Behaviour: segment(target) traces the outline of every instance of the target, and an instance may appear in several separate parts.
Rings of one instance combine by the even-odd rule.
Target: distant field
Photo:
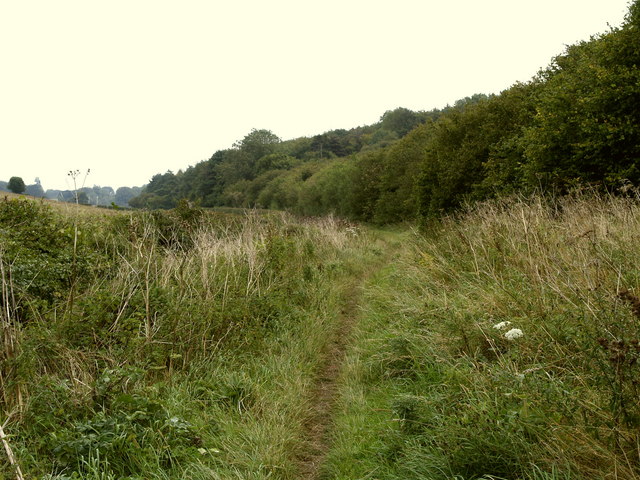
[[[16,194],[9,192],[0,192],[0,199],[4,200],[25,199],[37,202],[41,204],[47,205],[59,212],[67,214],[74,213],[81,213],[83,216],[88,215],[95,215],[99,216],[104,215],[110,215],[119,214],[123,211],[121,210],[103,207],[99,207],[90,205],[84,205],[53,200],[42,197],[34,197],[23,194]]]
[[[123,212],[131,209],[125,208],[115,209],[107,207],[88,205],[84,205],[67,202],[63,202],[40,197],[34,197],[23,194],[16,194],[9,192],[0,192],[0,199],[8,200],[17,199],[27,199],[39,202],[50,206],[62,212],[74,212],[79,211],[85,214],[118,214]],[[268,214],[274,211],[266,209],[253,209],[229,207],[212,207],[204,209],[208,211],[226,214],[243,215],[250,213]]]

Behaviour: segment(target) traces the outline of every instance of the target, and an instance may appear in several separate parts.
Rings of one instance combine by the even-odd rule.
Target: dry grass
[[[640,405],[636,390],[637,354],[633,347],[640,337],[640,326],[637,320],[637,293],[640,288],[640,205],[637,199],[594,195],[574,195],[550,202],[538,197],[531,199],[507,199],[479,205],[460,217],[446,220],[438,235],[422,244],[418,253],[423,261],[415,275],[436,280],[426,283],[422,294],[434,301],[436,319],[448,311],[449,319],[434,327],[443,350],[473,358],[477,368],[501,369],[533,378],[529,401],[549,418],[563,419],[545,439],[550,457],[569,464],[585,478],[634,478],[640,458],[635,447],[640,440],[636,429]],[[542,393],[546,387],[534,384],[550,378],[569,393],[569,397],[544,404]],[[520,328],[525,337],[509,343],[492,326],[501,321],[511,321],[509,328]],[[570,418],[559,412],[574,411]]]
[[[19,402],[21,413],[12,416],[9,429],[20,434],[17,451],[29,475],[43,475],[47,471],[61,471],[51,445],[74,445],[77,424],[105,430],[104,448],[110,448],[110,424],[102,422],[103,415],[122,423],[117,432],[131,428],[115,405],[123,398],[142,402],[155,412],[157,403],[174,417],[187,420],[199,432],[187,446],[183,436],[173,440],[182,444],[179,454],[190,459],[183,471],[201,464],[204,472],[209,466],[223,476],[297,478],[296,453],[304,434],[303,422],[309,415],[306,399],[330,329],[336,321],[342,282],[352,272],[346,266],[357,262],[366,246],[365,235],[350,225],[333,218],[297,220],[289,215],[248,213],[243,217],[204,212],[198,222],[190,224],[179,212],[115,212],[76,205],[47,202],[67,220],[49,219],[44,224],[63,239],[65,258],[88,256],[99,273],[78,283],[72,303],[61,293],[59,300],[35,310],[30,322],[13,329],[12,319],[3,314],[3,332],[13,334],[19,344],[19,355],[0,359],[7,398],[1,402],[5,415]],[[148,478],[169,478],[168,473],[159,472],[159,458],[168,454],[160,446],[155,459],[151,447],[139,453],[145,460],[112,453],[105,459],[80,459],[74,467],[85,478],[99,478],[103,472],[132,468],[139,462],[149,462]],[[142,440],[163,445],[165,434],[149,431]],[[5,274],[2,303],[5,307],[12,291]],[[20,292],[22,302],[39,301]],[[104,218],[104,211],[121,217]],[[18,258],[11,266],[16,271],[20,266]],[[179,469],[170,478],[181,478]],[[24,226],[18,219],[15,230]]]

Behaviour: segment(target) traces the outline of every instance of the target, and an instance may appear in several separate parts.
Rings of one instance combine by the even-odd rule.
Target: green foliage
[[[638,270],[635,261],[640,214],[636,199],[577,195],[553,201],[537,198],[490,201],[447,219],[424,234],[405,238],[406,249],[389,267],[373,277],[366,289],[368,301],[354,335],[355,343],[341,375],[344,386],[324,475],[328,478],[364,478],[373,471],[377,478],[510,478],[537,479],[549,478],[602,479],[615,469],[620,477],[633,478],[638,475],[637,432],[640,409],[637,392],[640,299],[637,294]]]
[[[135,381],[131,376],[132,371],[106,370],[96,381],[95,389],[97,397],[102,405],[96,414],[50,433],[49,444],[50,452],[54,459],[55,470],[59,473],[76,472],[81,475],[87,473],[87,464],[91,459],[100,458],[99,466],[103,471],[119,478],[135,475],[144,475],[149,464],[157,464],[168,469],[189,456],[189,451],[194,451],[199,444],[192,425],[180,417],[171,415],[162,404],[138,393],[121,393],[126,381]]]
[[[70,283],[57,285],[60,294],[42,300],[44,293],[24,289],[31,313],[35,304],[47,305],[21,323],[2,317],[5,342],[0,358],[1,404],[12,446],[28,476],[46,478],[300,478],[296,461],[303,447],[311,385],[333,338],[337,317],[355,316],[339,385],[339,400],[324,477],[365,478],[373,472],[380,478],[521,478],[525,479],[602,478],[615,469],[621,478],[637,477],[639,317],[637,250],[640,213],[634,197],[575,196],[552,200],[535,197],[487,202],[456,218],[446,218],[427,235],[387,230],[374,235],[332,217],[293,223],[288,215],[254,212],[240,217],[206,211],[185,200],[174,210],[154,212],[108,212],[108,217],[97,216],[96,209],[73,208],[92,216],[67,218],[38,202],[20,200],[0,204],[3,255],[15,255],[2,266],[20,271],[31,257],[73,266],[74,225],[80,229],[75,268],[88,274],[74,284],[75,301],[69,302]],[[303,181],[304,165],[283,171],[272,180],[294,180],[301,196],[316,191],[321,202],[350,209],[352,198],[341,205],[342,185],[360,183],[367,164],[382,167],[383,152],[369,152],[354,159],[318,162]],[[420,144],[421,126],[394,146],[398,162]],[[367,275],[360,302],[353,284],[357,275]],[[464,107],[469,111],[486,106],[490,99]],[[514,327],[525,333],[510,339],[507,332]],[[382,185],[372,180],[372,193]],[[335,192],[324,200],[321,191]]]
[[[330,213],[383,224],[421,219],[426,221],[459,208],[464,204],[515,192],[530,193],[538,189],[564,193],[579,185],[592,184],[611,190],[640,183],[640,119],[636,105],[640,104],[638,66],[640,62],[637,2],[633,2],[623,26],[570,47],[530,82],[511,86],[498,95],[474,94],[440,110],[418,113],[402,107],[384,113],[377,124],[348,130],[336,129],[312,137],[282,141],[269,130],[253,130],[230,149],[217,152],[210,159],[175,175],[170,173],[155,176],[140,197],[130,200],[139,208],[172,208],[180,198],[200,201],[205,206],[257,207],[281,209],[315,215]]]
[[[10,191],[14,193],[19,194],[24,192],[26,188],[25,184],[22,178],[20,177],[15,177],[15,176],[10,178],[7,187]]]
[[[130,206],[128,202],[140,193],[140,189],[135,187],[132,188],[128,187],[120,187],[115,191],[114,202],[118,205],[124,207]]]
[[[294,157],[280,153],[275,153],[273,154],[265,155],[259,158],[256,165],[256,169],[258,174],[270,171],[288,170],[300,164],[300,160]]]
[[[379,223],[396,223],[403,220],[414,220],[418,213],[418,196],[416,179],[420,177],[425,159],[425,144],[429,142],[432,132],[430,128],[423,126],[414,130],[403,139],[386,150],[381,171],[378,178],[380,192],[375,205],[375,213],[372,219]]]
[[[476,198],[483,198],[529,190],[535,185],[527,185],[524,179],[524,167],[526,159],[524,150],[525,146],[522,140],[523,132],[533,121],[539,92],[543,87],[541,83],[533,81],[526,84],[516,84],[496,97],[492,98],[489,110],[489,123],[488,128],[493,130],[488,158],[483,165],[483,175],[481,180],[474,188]]]
[[[567,48],[565,53],[557,57],[549,68],[540,74],[545,83],[537,102],[533,126],[527,129],[523,139],[528,159],[526,178],[529,183],[537,183],[539,178],[543,184],[562,188],[574,181],[603,183],[610,186],[619,186],[622,179],[637,183],[640,179],[637,163],[640,156],[640,134],[637,126],[640,120],[636,106],[640,101],[639,74],[640,52],[635,46],[640,42],[640,34],[630,15],[626,24],[603,35]]]
[[[422,122],[421,115],[408,109],[400,107],[392,111],[388,111],[383,114],[380,120],[382,129],[393,132],[400,138],[407,134]]]
[[[143,190],[140,196],[129,199],[129,205],[135,208],[160,209],[167,209],[172,208],[176,205],[178,192],[178,182],[175,175],[170,170],[164,174],[160,174],[154,175],[149,183]]]
[[[351,178],[355,169],[351,161],[337,160],[328,164],[324,165],[304,182],[300,189],[296,211],[306,215],[322,215],[328,213],[334,213],[340,216],[348,216],[350,212],[351,200]]]
[[[181,198],[198,201],[205,207],[224,206],[250,208],[259,207],[308,211],[327,212],[326,205],[309,207],[308,198],[304,199],[304,205],[299,204],[298,193],[297,175],[284,177],[283,171],[297,170],[302,176],[303,182],[312,175],[317,168],[317,162],[327,159],[343,158],[363,151],[380,148],[393,142],[405,135],[411,128],[438,114],[434,112],[413,112],[407,109],[398,109],[384,114],[379,124],[347,130],[337,129],[309,138],[300,138],[283,142],[269,130],[253,130],[230,149],[218,151],[208,160],[176,174],[169,172],[163,175],[155,175],[139,196],[127,199],[134,208],[161,209],[172,209]],[[349,200],[343,200],[340,209],[344,215],[350,215]],[[288,190],[282,190],[285,183]]]
[[[482,200],[496,191],[507,191],[518,182],[519,164],[522,160],[517,141],[524,126],[531,120],[531,99],[535,91],[535,85],[517,85],[502,94],[467,103],[449,111],[430,127],[430,134],[423,143],[425,151],[423,167],[419,182],[419,206],[422,217],[432,217],[459,207],[465,200]]]
[[[419,114],[403,108],[384,113],[378,129],[357,131],[337,130],[313,137],[310,141],[280,142],[270,131],[253,131],[232,150],[217,153],[208,164],[211,182],[194,194],[187,180],[195,178],[192,174],[175,177],[186,180],[182,187],[173,189],[171,193],[157,189],[154,181],[135,205],[156,208],[173,206],[179,195],[208,198],[207,204],[288,209],[309,214],[336,212],[343,216],[386,223],[436,216],[459,207],[465,202],[479,200],[499,194],[545,187],[560,187],[584,181],[616,186],[623,181],[635,183],[636,134],[635,51],[625,46],[633,44],[637,31],[629,25],[571,48],[536,79],[526,84],[517,84],[496,96],[476,95],[461,100],[443,110]],[[357,154],[346,161],[312,165],[301,163],[301,158],[334,158]],[[283,174],[292,168],[303,176]],[[378,150],[364,152],[373,145],[378,145]]]
[[[253,130],[240,141],[234,144],[234,147],[250,157],[252,163],[256,162],[261,158],[274,153],[276,145],[280,143],[281,141],[279,137],[269,130],[261,129],[262,130],[252,129]]]
[[[72,219],[38,202],[19,200],[0,203],[1,242],[5,273],[11,271],[11,284],[6,282],[2,302],[19,300],[2,319],[6,343],[0,355],[0,405],[12,436],[10,441],[26,474],[35,478],[184,478],[199,469],[230,477],[238,471],[287,471],[285,478],[296,478],[291,446],[300,441],[301,416],[300,402],[318,355],[335,296],[339,288],[343,250],[356,243],[358,238],[331,219],[294,224],[287,216],[251,214],[245,217],[207,212],[185,199],[174,210],[151,212],[101,211],[74,206]],[[64,272],[60,279],[25,271],[45,262],[58,265]],[[74,261],[75,225],[79,230]],[[38,287],[41,278],[46,289]]]
[[[297,169],[291,172],[276,172],[260,192],[255,203],[263,208],[277,209],[282,210],[292,210],[297,204],[299,191],[302,186],[302,172]]]
[[[359,151],[363,147],[362,129],[356,129],[349,131],[342,129],[324,132],[323,134],[314,136],[311,140],[309,156],[322,159],[327,158],[345,157]]]
[[[375,215],[381,188],[380,181],[385,164],[384,163],[385,157],[383,151],[373,151],[358,155],[354,162],[355,170],[352,177],[351,192],[352,199],[351,212],[351,216],[357,220],[366,221],[372,221]]]

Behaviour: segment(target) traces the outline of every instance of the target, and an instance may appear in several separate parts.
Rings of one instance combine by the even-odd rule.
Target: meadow
[[[0,261],[3,344],[0,353],[0,421],[13,457],[2,454],[1,478],[56,479],[488,479],[636,479],[638,475],[640,317],[639,278],[640,207],[633,191],[622,198],[581,192],[561,198],[515,197],[483,203],[420,228],[409,226],[380,229],[346,222],[333,217],[301,218],[274,212],[227,213],[204,210],[184,202],[168,212],[117,211],[12,198],[0,202]]]

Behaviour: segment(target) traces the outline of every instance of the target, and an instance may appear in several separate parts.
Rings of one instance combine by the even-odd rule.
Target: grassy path
[[[320,355],[319,367],[308,397],[310,413],[303,425],[304,440],[302,450],[298,456],[300,478],[310,480],[321,478],[321,473],[325,458],[331,447],[331,431],[339,394],[339,380],[346,356],[352,344],[352,334],[357,325],[363,305],[363,289],[368,278],[377,272],[387,264],[400,243],[392,243],[391,240],[396,238],[394,234],[385,233],[380,238],[382,242],[381,248],[383,252],[381,258],[353,276],[343,287],[339,314]]]
[[[353,282],[345,288],[340,315],[334,329],[321,354],[321,363],[309,395],[310,408],[310,414],[304,424],[304,451],[299,458],[301,479],[318,479],[319,469],[322,464],[328,448],[328,436],[335,407],[337,392],[337,381],[345,356],[352,330],[357,319],[359,302],[361,297],[358,282]]]

